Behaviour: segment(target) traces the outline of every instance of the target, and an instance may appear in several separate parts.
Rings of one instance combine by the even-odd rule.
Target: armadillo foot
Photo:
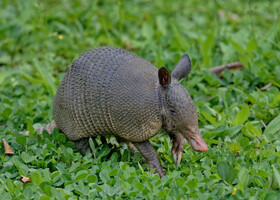
[[[156,169],[156,171],[155,172],[159,174],[160,178],[161,177],[165,175],[164,173],[161,165],[159,159],[155,150],[149,141],[145,141],[143,142],[137,143],[133,143],[134,145],[139,151],[145,159],[147,162],[149,166],[149,170],[152,171],[150,170]]]
[[[136,154],[134,153],[138,151],[136,149],[132,142],[127,142],[128,147],[133,155],[134,154]]]
[[[185,142],[184,137],[180,134],[170,134],[171,141],[173,144],[172,149],[171,151],[174,158],[175,165],[176,163],[178,167],[179,166],[182,158],[183,150]]]
[[[89,139],[90,138],[82,138],[82,139],[74,141],[75,145],[80,151],[82,155],[85,155],[87,150],[88,149],[90,148]]]

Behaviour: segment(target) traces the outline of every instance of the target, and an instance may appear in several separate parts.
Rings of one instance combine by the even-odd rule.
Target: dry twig
[[[224,69],[235,70],[239,69],[244,68],[244,67],[241,62],[238,61],[238,62],[231,63],[223,65],[210,68],[209,70],[214,73],[220,78],[221,77],[221,73]]]
[[[259,89],[262,91],[265,91],[273,85],[271,81],[270,83]]]
[[[265,129],[267,127],[265,123],[264,124],[263,120],[260,121],[264,127]]]

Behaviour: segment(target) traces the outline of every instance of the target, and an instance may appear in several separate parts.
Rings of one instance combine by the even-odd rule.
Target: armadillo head
[[[199,151],[207,151],[207,145],[203,139],[200,133],[198,126],[198,119],[197,114],[194,103],[192,99],[186,90],[178,81],[185,77],[189,74],[191,67],[191,63],[189,58],[187,54],[184,54],[181,59],[173,71],[171,75],[165,67],[159,68],[159,80],[160,86],[162,107],[164,120],[163,126],[165,130],[169,133],[182,134],[187,140],[194,150]]]

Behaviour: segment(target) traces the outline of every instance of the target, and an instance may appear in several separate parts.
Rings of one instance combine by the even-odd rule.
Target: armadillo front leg
[[[181,134],[177,133],[178,134],[169,134],[170,138],[171,138],[171,142],[173,143],[172,149],[171,151],[174,158],[175,165],[177,162],[177,166],[179,166],[181,161],[182,156],[185,142],[185,140],[183,136]]]
[[[161,165],[159,159],[155,150],[149,141],[143,141],[145,142],[137,143],[133,143],[134,145],[139,151],[145,159],[147,162],[149,166],[149,170],[156,168],[156,172],[158,173],[160,177],[164,176],[164,173]]]

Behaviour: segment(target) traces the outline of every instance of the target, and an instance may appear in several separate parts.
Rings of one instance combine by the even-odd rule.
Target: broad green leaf
[[[27,199],[32,199],[32,198],[34,194],[33,192],[34,192],[31,187],[25,187],[23,193],[24,197]]]
[[[251,39],[247,45],[247,48],[246,49],[249,54],[251,54],[251,57],[253,55],[252,52],[257,50],[257,45],[258,47],[257,41],[255,39]]]
[[[226,178],[226,181],[231,184],[235,179],[237,176],[237,170],[231,167],[230,168],[229,172]]]
[[[170,162],[168,163],[173,163],[173,160],[168,156],[170,155],[164,155],[164,158],[168,161]]]
[[[56,171],[54,172],[49,176],[52,178],[52,179],[59,175],[60,174],[62,173],[60,171]]]
[[[120,187],[116,187],[118,186],[112,187],[107,184],[102,185],[101,187],[106,194],[111,197],[115,195],[116,193],[120,191],[121,187],[119,186]]]
[[[25,121],[27,125],[27,130],[30,132],[28,133],[33,133],[35,130],[32,125],[33,125],[33,121],[30,117],[26,117],[25,120]]]
[[[9,193],[14,194],[15,190],[14,184],[10,179],[6,179],[6,183],[7,189]]]
[[[169,144],[166,138],[164,140],[164,148],[165,152],[168,152],[169,148]]]
[[[21,164],[19,167],[19,171],[20,175],[27,176],[28,174],[29,169],[28,168],[25,164]]]
[[[26,144],[27,141],[27,137],[25,136],[20,136],[16,138],[17,143],[20,143],[18,144],[22,145]]]
[[[232,45],[240,54],[244,54],[245,52],[242,46],[236,42],[232,40],[230,40],[230,41]]]
[[[51,200],[51,198],[50,197],[46,195],[42,195],[40,198],[40,200]]]
[[[121,182],[121,186],[123,190],[127,193],[129,193],[129,192],[131,189],[131,185],[127,182]]]
[[[36,172],[32,174],[31,177],[31,181],[37,185],[39,186],[40,185],[42,181],[42,177],[40,173],[38,172]]]
[[[119,171],[119,169],[117,168],[112,170],[111,170],[109,174],[109,176],[115,176]]]
[[[250,114],[250,110],[248,105],[246,104],[242,105],[242,106],[240,110],[237,114],[234,121],[234,124],[238,125],[242,124],[246,121],[247,121],[248,118]]]
[[[221,179],[226,180],[226,178],[229,172],[230,168],[229,164],[227,162],[223,161],[221,163],[220,161],[217,165],[217,171],[219,175],[221,178]]]
[[[90,183],[92,183],[96,182],[97,178],[97,176],[95,175],[90,175],[87,177],[87,181]]]
[[[205,118],[206,120],[207,118],[207,122],[208,121],[213,125],[217,124],[216,123],[216,119],[207,113],[203,111],[201,111],[201,113]]]
[[[274,174],[276,179],[278,183],[279,189],[280,187],[280,174],[278,170],[276,169],[275,165],[272,165]]]
[[[21,155],[22,160],[26,163],[29,163],[35,160],[36,158],[36,156],[29,155],[28,153],[24,152],[22,152]]]
[[[135,185],[135,189],[136,187],[140,193],[143,189],[144,187],[144,184],[140,183],[136,183]]]
[[[276,191],[268,191],[265,196],[264,199],[265,200],[278,200],[279,199]]]
[[[69,173],[63,173],[62,172],[61,177],[64,182],[72,182],[73,181],[72,178]]]
[[[51,192],[52,188],[49,184],[48,186],[48,183],[44,182],[45,183],[44,186],[42,182],[41,188],[43,189],[44,193],[48,195],[49,196],[53,196],[52,191]]]
[[[76,181],[82,180],[86,178],[88,174],[89,173],[85,170],[80,170],[82,171],[78,171],[75,178]]]
[[[195,177],[194,179],[192,179],[187,182],[187,186],[191,189],[195,189],[197,187],[198,181]]]
[[[220,126],[215,129],[211,132],[209,132],[205,133],[203,137],[206,138],[217,138],[221,137],[223,138],[227,136],[232,137],[239,133],[240,129],[241,131],[242,125],[237,125],[235,126],[228,127],[226,126]]]
[[[235,179],[237,176],[237,170],[231,167],[230,167],[228,163],[224,161],[222,161],[217,164],[217,171],[220,177],[225,181],[229,183],[232,183]]]
[[[240,144],[243,148],[247,146],[249,143],[249,139],[246,137],[242,137],[240,140]]]
[[[105,183],[107,183],[110,179],[109,172],[108,174],[107,170],[102,170],[99,174],[100,179]]]
[[[14,111],[10,108],[8,107],[6,108],[5,108],[3,112],[1,114],[4,118],[8,118],[12,113]]]
[[[257,138],[261,138],[261,132],[249,122],[246,122],[245,126],[249,132],[253,134],[253,135],[259,137]]]
[[[228,127],[220,134],[219,135],[219,136],[224,137],[226,136],[233,137],[241,130],[242,126],[243,125],[237,125],[235,126]]]
[[[91,149],[91,151],[95,158],[95,151],[96,153],[95,145],[91,137],[89,140],[90,147]]]
[[[273,134],[278,131],[280,130],[280,114],[272,120],[267,126],[264,132],[264,134]]]
[[[238,179],[241,184],[242,184],[243,188],[246,188],[248,185],[250,181],[250,176],[248,170],[246,168],[242,168],[239,172],[238,175]]]

